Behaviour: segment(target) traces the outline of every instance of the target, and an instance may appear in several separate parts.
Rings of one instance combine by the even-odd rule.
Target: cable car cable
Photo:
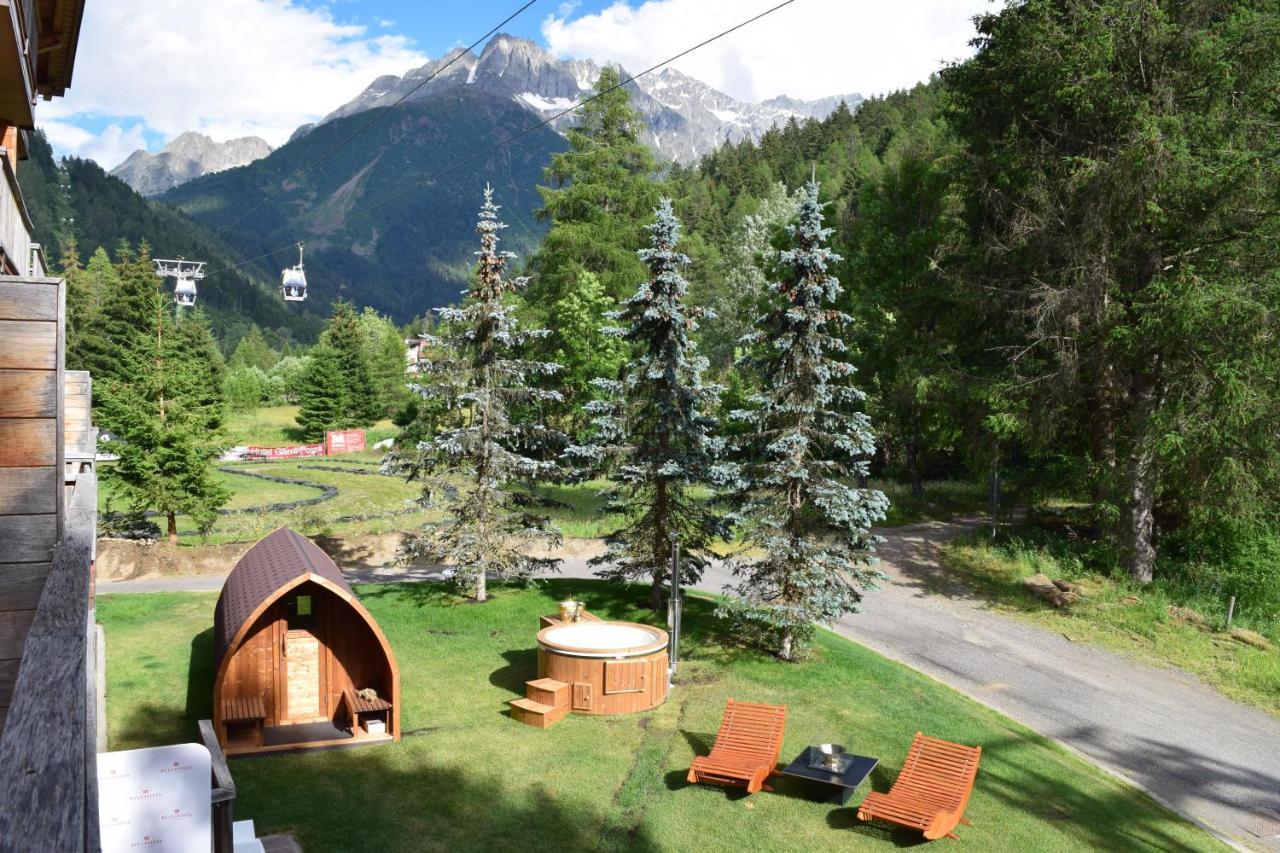
[[[473,155],[423,179],[408,187],[362,209],[357,209],[348,215],[347,220],[369,213],[439,178],[473,162],[574,111],[585,105],[606,95],[742,28],[796,1],[785,0],[778,4],[685,50],[575,104]]]
[[[420,180],[402,190],[350,214],[348,219],[367,214],[435,180],[477,160],[582,107],[587,104],[698,50],[791,4],[797,0],[786,0],[658,63],[606,89],[596,93],[555,114],[508,137],[472,156],[449,166]],[[295,246],[295,241],[284,246],[234,265],[222,267],[215,271],[231,270],[279,253]]]
[[[529,0],[506,18],[468,46],[465,50],[459,50],[455,55],[395,101],[367,120],[345,137],[333,145],[317,158],[296,170],[281,181],[278,188],[252,205],[234,220],[215,233],[215,237],[220,237],[244,219],[255,210],[285,191],[292,180],[298,177],[314,166],[322,162],[369,127],[382,118],[428,83],[432,81],[464,55],[493,35],[534,4],[538,0]]]

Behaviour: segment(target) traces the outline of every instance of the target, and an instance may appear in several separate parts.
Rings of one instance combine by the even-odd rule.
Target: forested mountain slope
[[[227,268],[244,260],[246,254],[229,241],[218,238],[210,228],[164,203],[144,198],[122,181],[110,175],[92,161],[69,158],[57,163],[43,134],[31,134],[30,159],[19,168],[19,181],[33,221],[35,239],[43,244],[51,266],[58,266],[73,243],[82,261],[100,246],[114,254],[122,240],[135,245],[144,239],[150,243],[153,257],[205,260],[209,275],[199,284],[199,298],[224,346],[238,340],[250,323],[255,323],[279,343],[285,340],[312,341],[322,327],[323,305],[284,303],[275,291],[273,279],[263,267]]]
[[[371,306],[403,323],[433,307],[453,303],[464,286],[475,243],[473,223],[486,184],[491,184],[508,226],[505,248],[523,252],[535,245],[544,229],[532,216],[539,203],[535,188],[552,153],[565,147],[564,139],[548,127],[538,128],[516,141],[463,166],[450,168],[538,121],[513,101],[474,90],[446,90],[422,100],[404,103],[349,142],[335,147],[374,115],[368,112],[328,122],[247,167],[205,176],[170,191],[161,198],[217,230],[232,224],[228,237],[249,257],[280,250],[260,263],[258,270],[265,275],[297,260],[293,242],[306,241],[309,286],[318,305],[340,297]],[[287,189],[272,196],[288,180]]]

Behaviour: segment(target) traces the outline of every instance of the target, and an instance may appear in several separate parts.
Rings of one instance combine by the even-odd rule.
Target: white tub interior
[[[554,627],[544,633],[546,642],[568,650],[579,650],[585,654],[631,650],[666,642],[657,631],[636,626],[605,622],[581,622]]]

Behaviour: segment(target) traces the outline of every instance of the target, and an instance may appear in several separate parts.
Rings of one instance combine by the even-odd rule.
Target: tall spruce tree
[[[202,312],[175,319],[173,304],[152,275],[149,318],[138,333],[116,350],[119,370],[98,382],[101,422],[117,436],[118,461],[105,469],[105,478],[114,485],[114,491],[133,513],[155,509],[165,517],[168,540],[177,544],[177,514],[189,515],[203,532],[213,525],[217,509],[229,499],[229,493],[217,480],[213,466],[221,450],[217,429],[222,423],[221,357],[214,366],[206,361],[217,349]]]
[[[445,496],[447,518],[426,528],[408,547],[411,554],[452,564],[454,584],[478,601],[487,600],[487,578],[527,579],[558,564],[558,560],[530,554],[537,548],[558,545],[560,533],[538,509],[541,502],[531,487],[556,472],[556,463],[523,455],[527,449],[545,439],[564,440],[537,422],[520,422],[515,411],[536,411],[540,404],[561,399],[557,391],[533,387],[531,379],[552,376],[560,370],[559,364],[523,359],[521,351],[547,334],[542,330],[519,330],[510,299],[527,281],[504,277],[513,253],[498,250],[500,223],[490,187],[486,187],[477,227],[481,242],[473,285],[460,306],[439,309],[440,318],[451,333],[444,337],[424,336],[441,356],[426,363],[419,391],[430,400],[441,400],[454,411],[454,426],[388,457],[387,467],[425,481],[422,502],[431,507]]]
[[[308,441],[323,441],[326,431],[339,428],[344,422],[346,406],[346,387],[337,354],[332,347],[322,343],[311,350],[300,379],[297,394],[299,408],[296,420],[301,437]]]
[[[651,245],[637,254],[649,269],[649,277],[614,315],[623,325],[622,336],[635,356],[625,366],[620,380],[596,379],[596,383],[609,397],[588,404],[596,429],[593,443],[569,448],[569,456],[593,465],[616,464],[609,503],[626,517],[626,525],[606,538],[607,552],[589,560],[600,576],[613,580],[651,579],[650,605],[656,610],[662,606],[662,584],[668,578],[673,537],[678,538],[685,556],[680,568],[683,583],[697,582],[708,564],[710,543],[718,536],[728,536],[728,523],[692,494],[694,487],[712,484],[723,442],[715,436],[716,420],[706,413],[718,404],[719,388],[702,381],[707,359],[697,356],[692,337],[702,312],[684,306],[688,285],[681,272],[690,260],[677,250],[681,231],[669,199],[663,199],[649,228]]]
[[[851,318],[834,308],[842,288],[827,268],[840,260],[825,244],[832,230],[823,226],[823,208],[816,179],[806,184],[797,223],[788,229],[792,246],[777,256],[783,279],[772,285],[773,305],[741,343],[748,351],[740,363],[756,372],[761,390],[751,397],[751,408],[734,413],[754,427],[741,444],[745,459],[732,500],[746,542],[763,556],[734,564],[737,598],[723,606],[721,611],[748,626],[783,659],[793,659],[800,644],[812,636],[814,621],[830,621],[856,609],[865,590],[872,588],[878,574],[868,566],[874,543],[871,526],[883,518],[889,502],[881,491],[853,486],[849,480],[866,476],[874,442],[868,417],[858,409],[865,395],[848,383],[855,369],[842,358],[847,348],[837,333]]]
[[[659,198],[658,165],[647,145],[640,141],[640,119],[615,67],[603,69],[593,91],[601,96],[583,105],[576,124],[567,129],[568,150],[555,155],[545,171],[547,186],[537,188],[543,204],[537,217],[551,225],[530,265],[535,274],[526,296],[532,315],[548,324],[552,332],[538,350],[552,360],[558,351],[571,352],[581,343],[572,337],[572,329],[561,330],[554,308],[579,287],[581,274],[594,273],[611,305],[617,305],[648,272],[635,253],[646,245],[644,228]],[[590,395],[590,387],[560,383],[567,402],[564,410]]]
[[[351,303],[339,300],[334,306],[328,325],[320,340],[334,351],[344,385],[342,427],[362,427],[371,425],[380,418],[379,391],[372,378],[365,330],[359,314]]]

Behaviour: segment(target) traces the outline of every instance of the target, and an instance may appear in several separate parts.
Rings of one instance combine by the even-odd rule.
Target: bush
[[[1280,529],[1256,522],[1228,519],[1214,523],[1193,525],[1166,536],[1161,544],[1162,558],[1156,574],[1189,596],[1224,603],[1232,595],[1236,596],[1238,612],[1264,621],[1280,619]]]
[[[268,381],[265,373],[257,367],[239,367],[228,371],[224,380],[224,391],[228,405],[235,411],[249,411],[258,407],[263,402]]]

